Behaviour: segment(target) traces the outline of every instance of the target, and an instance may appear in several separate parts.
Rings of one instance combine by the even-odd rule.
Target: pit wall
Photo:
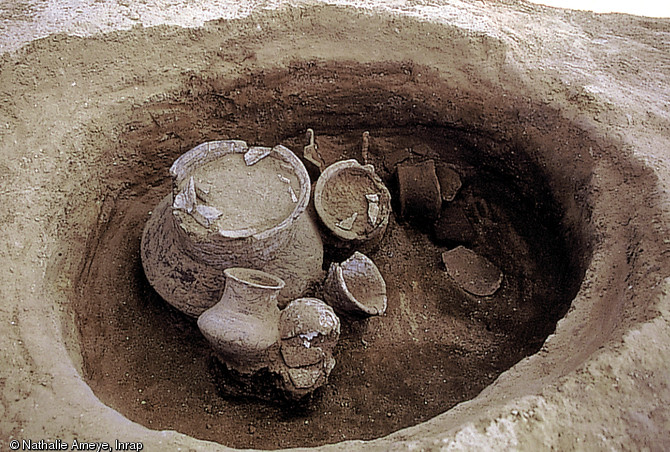
[[[164,27],[115,33],[88,39],[57,36],[31,44],[14,55],[3,55],[0,83],[6,95],[0,106],[1,152],[17,164],[3,165],[2,217],[5,222],[3,289],[2,357],[4,386],[0,407],[0,438],[76,438],[112,441],[122,432],[127,441],[142,441],[149,450],[170,447],[222,448],[169,432],[150,431],[102,405],[83,381],[68,296],[78,288],[73,284],[85,270],[86,251],[98,226],[112,213],[114,187],[102,185],[125,159],[122,149],[112,152],[122,124],[146,101],[186,85],[192,75],[234,79],[247,73],[301,61],[411,62],[433,68],[446,83],[469,92],[464,101],[445,99],[440,107],[453,123],[476,133],[509,140],[545,170],[554,194],[566,214],[563,221],[576,246],[576,264],[586,266],[584,281],[573,305],[540,352],[515,366],[477,397],[425,423],[364,445],[370,449],[455,446],[488,444],[516,446],[551,441],[559,445],[575,445],[577,440],[596,441],[596,434],[585,428],[559,438],[561,431],[587,421],[584,412],[603,407],[584,394],[583,385],[619,403],[630,403],[639,419],[652,419],[639,438],[664,439],[663,428],[654,436],[653,425],[667,425],[668,418],[657,402],[634,402],[634,394],[644,382],[661,396],[667,395],[667,386],[659,386],[658,367],[668,352],[642,339],[654,336],[667,345],[667,291],[662,280],[668,276],[667,246],[662,239],[668,218],[660,212],[657,182],[652,171],[632,158],[631,142],[642,148],[653,146],[653,132],[640,132],[635,127],[626,141],[594,119],[571,89],[538,72],[519,73],[520,64],[512,40],[495,39],[482,33],[395,16],[328,7],[309,7],[266,12],[241,21],[211,23],[202,29],[186,30]],[[615,417],[606,438],[612,445],[625,444],[635,422]],[[325,447],[344,451],[364,447],[362,441]],[[537,80],[550,84],[555,98],[549,103]],[[648,369],[646,380],[630,375],[637,366]],[[544,116],[562,119],[557,131]],[[621,376],[617,396],[608,386]],[[607,102],[615,118],[619,107],[616,101]],[[596,97],[588,102],[589,108],[605,103]],[[633,350],[644,345],[655,357]],[[593,402],[586,410],[579,399]]]

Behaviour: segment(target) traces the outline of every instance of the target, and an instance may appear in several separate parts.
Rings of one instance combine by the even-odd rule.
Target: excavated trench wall
[[[9,309],[13,342],[6,389],[20,395],[2,409],[16,423],[2,426],[8,437],[56,435],[106,440],[118,436],[152,445],[188,445],[192,440],[177,433],[154,431],[130,421],[101,403],[81,377],[105,379],[86,366],[83,347],[104,351],[108,335],[135,329],[142,321],[142,311],[120,324],[87,307],[119,296],[114,286],[84,289],[100,270],[93,263],[102,238],[116,222],[140,231],[146,218],[123,210],[130,192],[138,199],[133,208],[148,211],[165,192],[167,169],[175,157],[206,139],[239,138],[262,145],[296,137],[308,126],[334,135],[353,129],[402,129],[406,132],[449,137],[470,150],[462,158],[522,193],[520,211],[535,211],[544,224],[553,224],[567,250],[565,293],[574,298],[569,311],[537,353],[513,366],[473,399],[427,421],[365,445],[382,450],[392,444],[430,444],[514,400],[521,400],[554,386],[610,342],[620,339],[631,325],[649,318],[645,304],[659,285],[667,268],[657,210],[656,182],[650,170],[633,159],[623,144],[578,113],[599,103],[580,87],[556,84],[554,96],[571,102],[565,111],[541,97],[509,58],[508,42],[463,29],[380,14],[370,15],[327,6],[266,12],[241,21],[222,21],[191,30],[162,27],[114,33],[92,38],[52,37],[3,57],[1,78],[4,101],[0,105],[3,151],[14,163],[2,166],[3,177],[14,182],[3,189],[2,219],[12,236],[5,273],[6,297],[20,301]],[[138,255],[139,243],[127,243],[121,234],[106,249],[123,248],[126,255]],[[100,329],[97,340],[80,343],[88,321]],[[141,359],[151,361],[153,342],[147,340]],[[29,420],[24,415],[31,405],[41,405],[40,413]],[[145,289],[131,281],[123,287],[135,287],[141,299]],[[127,278],[140,280],[142,275],[130,273]]]

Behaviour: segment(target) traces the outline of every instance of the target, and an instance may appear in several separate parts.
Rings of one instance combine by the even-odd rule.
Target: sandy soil
[[[57,35],[31,43],[0,59],[0,152],[2,248],[0,327],[0,447],[14,440],[142,441],[148,450],[187,448],[326,446],[338,450],[513,448],[525,450],[602,448],[663,450],[670,446],[668,401],[670,246],[668,239],[670,117],[669,20],[558,11],[514,2],[492,5],[474,1],[426,5],[394,3],[356,8],[314,5],[263,10],[264,3],[242,20],[212,22],[192,29],[176,27],[137,28],[84,38]],[[500,292],[484,300],[464,295],[445,279],[439,255],[451,245],[434,241],[429,224],[403,223],[394,216],[375,259],[389,286],[389,314],[363,324],[347,323],[330,384],[306,407],[283,407],[226,398],[219,390],[215,365],[194,323],[165,305],[145,281],[139,261],[139,237],[150,212],[169,189],[167,170],[176,156],[204,140],[239,138],[254,144],[281,143],[300,150],[306,127],[314,127],[326,159],[358,158],[360,133],[370,130],[373,163],[393,192],[393,171],[398,162],[431,158],[457,169],[465,184],[454,202],[474,224],[478,236],[471,245],[506,274]],[[2,17],[6,29],[19,25],[18,15],[31,5],[11,2]],[[2,43],[16,50],[22,37]],[[230,15],[246,16],[250,10],[228,10]]]

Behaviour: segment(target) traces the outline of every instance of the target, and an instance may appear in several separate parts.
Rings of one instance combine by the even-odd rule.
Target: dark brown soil
[[[89,249],[89,261],[77,284],[81,292],[76,308],[86,380],[101,401],[130,419],[154,429],[170,429],[235,447],[271,448],[319,445],[349,439],[371,439],[425,421],[474,396],[519,360],[537,351],[569,305],[578,288],[585,264],[568,252],[567,237],[574,237],[561,225],[561,213],[545,182],[545,175],[526,152],[523,142],[464,129],[445,119],[442,100],[454,95],[450,88],[432,76],[429,69],[392,64],[362,65],[299,63],[286,70],[255,73],[233,83],[215,79],[192,78],[182,91],[167,94],[160,100],[137,107],[120,127],[125,161],[107,183],[106,206]],[[474,297],[459,290],[445,274],[440,254],[449,248],[433,240],[432,224],[404,223],[392,214],[386,236],[371,257],[388,283],[388,310],[385,316],[362,321],[342,318],[342,335],[336,353],[337,364],[327,385],[302,406],[286,406],[223,396],[211,350],[193,320],[168,306],[152,289],[143,275],[139,254],[140,234],[151,210],[170,189],[167,170],[174,159],[200,142],[217,139],[244,139],[251,145],[284,144],[300,156],[306,127],[314,127],[320,151],[328,163],[345,158],[360,158],[360,136],[370,131],[370,160],[397,200],[393,169],[400,162],[430,158],[456,169],[464,183],[453,204],[463,210],[477,233],[469,247],[499,267],[504,275],[502,286],[492,297]],[[457,94],[477,104],[476,94]],[[305,295],[321,296],[319,287]]]

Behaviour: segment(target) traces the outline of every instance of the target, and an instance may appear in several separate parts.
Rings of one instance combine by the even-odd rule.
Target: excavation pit
[[[456,127],[442,120],[459,112],[441,112],[442,100],[453,95],[429,68],[413,67],[411,71],[423,73],[422,82],[408,80],[407,67],[396,62],[367,65],[297,62],[288,70],[268,71],[233,81],[193,78],[189,87],[166,95],[167,101],[148,103],[135,110],[120,138],[129,158],[122,176],[131,186],[118,192],[89,259],[90,271],[78,282],[83,292],[75,307],[86,380],[101,400],[134,421],[155,429],[174,429],[195,437],[237,447],[271,448],[321,445],[349,439],[374,439],[429,419],[476,395],[516,362],[538,351],[577,292],[586,264],[586,239],[566,227],[562,210],[548,183],[546,172],[530,157],[524,143],[496,140],[476,128]],[[155,202],[169,192],[168,162],[195,144],[223,136],[243,139],[251,145],[276,141],[301,154],[306,126],[314,126],[322,155],[328,163],[359,156],[361,133],[370,131],[369,161],[389,188],[398,190],[394,177],[395,162],[429,158],[456,168],[464,183],[453,203],[464,210],[478,233],[471,247],[501,268],[506,278],[494,297],[476,297],[465,294],[448,277],[440,260],[447,247],[436,243],[429,227],[403,221],[395,210],[391,215],[387,231],[375,252],[369,254],[387,283],[388,309],[386,316],[344,323],[330,382],[302,407],[288,409],[252,400],[231,400],[220,387],[211,350],[192,320],[170,308],[151,288],[144,277],[138,256],[139,235]],[[301,295],[323,298],[322,287],[316,286]],[[300,104],[305,96],[314,100],[307,107]],[[327,105],[331,112],[325,119],[321,113]],[[329,91],[334,82],[339,96]]]
[[[591,415],[619,394],[603,390],[615,379],[593,362],[612,351],[635,326],[651,318],[667,264],[655,175],[596,117],[621,124],[627,120],[617,100],[609,105],[566,74],[551,75],[530,68],[511,37],[495,38],[456,27],[327,8],[290,9],[241,21],[216,23],[201,29],[140,29],[88,39],[58,37],[38,42],[3,61],[2,85],[9,101],[0,104],[4,125],[1,147],[22,157],[17,169],[1,168],[14,183],[11,201],[2,204],[12,238],[6,280],[20,302],[11,309],[6,335],[13,369],[6,380],[6,392],[28,397],[1,407],[15,419],[32,419],[16,426],[13,437],[71,432],[108,440],[122,434],[145,442],[146,447],[199,448],[203,439],[230,446],[271,449],[336,443],[352,439],[378,440],[333,446],[343,451],[357,447],[436,447],[463,430],[481,439],[485,426],[512,425],[511,436],[530,426],[581,439],[577,415],[563,432],[553,423],[585,397],[591,405],[574,410]],[[387,283],[388,314],[343,325],[330,382],[305,406],[288,407],[223,396],[211,352],[194,321],[166,304],[146,282],[139,256],[141,230],[171,186],[167,170],[177,157],[202,142],[239,138],[252,145],[283,144],[300,155],[307,127],[314,129],[325,163],[361,157],[361,135],[369,131],[368,157],[397,203],[396,165],[430,160],[456,171],[463,185],[441,208],[462,213],[457,221],[440,223],[472,226],[460,234],[435,233],[435,224],[401,220],[394,204],[386,235],[372,258]],[[499,289],[490,297],[470,296],[449,283],[440,257],[455,238],[496,266],[504,276]],[[527,417],[560,406],[546,425]],[[659,119],[644,126],[652,139],[666,124]],[[335,21],[347,27],[347,33],[328,33]],[[636,394],[645,387],[641,381],[620,394]],[[319,296],[319,285],[310,287],[305,296]],[[350,35],[357,37],[357,46],[343,45]],[[606,382],[589,386],[597,372]],[[28,368],[20,385],[16,374]],[[633,111],[629,124],[644,114]]]

